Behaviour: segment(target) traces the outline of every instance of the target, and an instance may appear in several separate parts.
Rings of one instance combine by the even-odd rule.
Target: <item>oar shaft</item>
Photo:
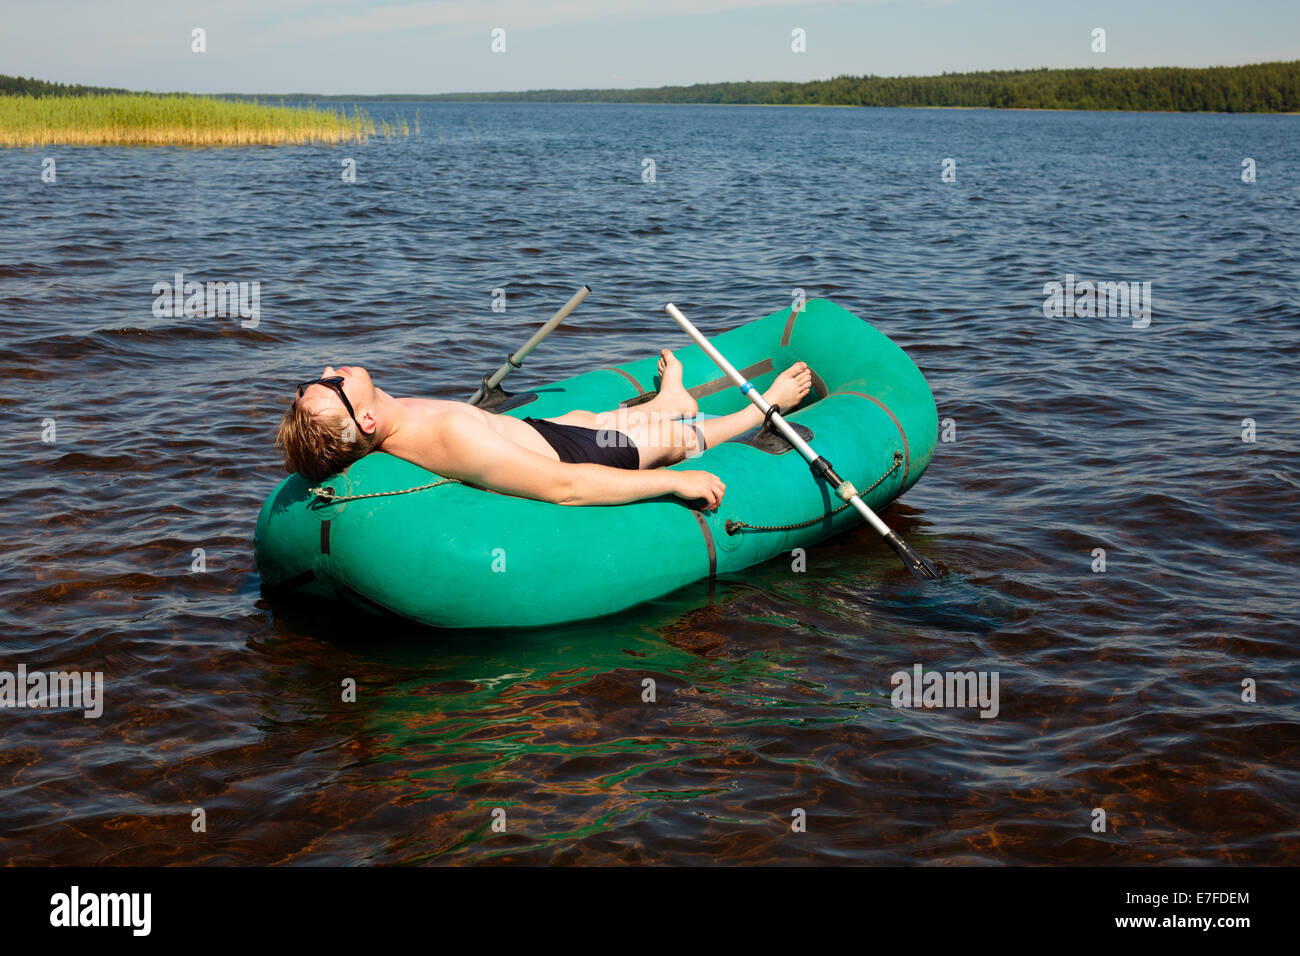
[[[771,407],[758,390],[739,373],[735,368],[681,312],[675,305],[670,303],[666,307],[666,311],[718,366],[741,390],[744,395],[767,416]],[[778,412],[773,412],[768,419],[786,439],[809,462],[816,460],[818,455],[788,424]]]
[[[734,383],[743,389],[748,382],[735,368],[682,313],[672,302],[665,306],[666,311],[677,323]],[[758,406],[766,413],[765,403]],[[758,401],[763,402],[760,394]]]
[[[742,376],[735,368],[681,312],[675,305],[670,303],[665,307],[668,313],[696,343],[741,390],[744,395],[766,415],[771,407],[757,389]],[[780,432],[800,453],[805,459],[811,462],[818,457],[815,452],[784,420],[779,413],[773,413],[770,419]]]
[[[528,339],[512,357],[513,365],[521,364],[524,358],[572,312],[590,293],[591,289],[585,283],[551,318]],[[513,366],[508,361],[489,381],[494,387],[512,370]]]
[[[675,305],[670,303],[665,307],[668,313],[696,343],[741,390],[743,394],[767,416],[771,406],[756,388],[741,375],[735,368],[681,312]],[[786,440],[810,463],[820,457],[788,424],[778,412],[773,412],[769,419]]]
[[[590,293],[591,289],[585,283],[567,302],[488,378],[488,387],[495,388],[516,368],[521,364],[525,357],[571,313]],[[477,404],[484,396],[484,390],[481,385],[469,400],[469,404]]]

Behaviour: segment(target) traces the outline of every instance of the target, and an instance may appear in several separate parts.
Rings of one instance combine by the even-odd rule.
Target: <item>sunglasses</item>
[[[355,424],[360,430],[360,425],[356,418],[353,408],[343,390],[343,384],[345,380],[343,376],[333,376],[322,378],[298,384],[295,404],[300,400],[306,388],[316,385],[322,385],[334,391],[341,400],[345,408]]]

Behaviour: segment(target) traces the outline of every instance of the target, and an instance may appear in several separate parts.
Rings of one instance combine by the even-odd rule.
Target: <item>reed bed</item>
[[[202,96],[130,94],[56,97],[0,96],[0,146],[31,147],[54,145],[146,145],[223,146],[333,144],[364,143],[372,136],[382,135],[387,139],[410,134],[406,123],[377,123],[360,107],[350,115],[343,110],[274,106],[254,102],[225,100]]]

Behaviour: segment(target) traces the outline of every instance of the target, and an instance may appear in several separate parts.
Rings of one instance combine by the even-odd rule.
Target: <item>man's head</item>
[[[286,471],[301,473],[308,481],[316,482],[339,472],[371,451],[375,444],[375,417],[376,391],[368,373],[362,367],[325,367],[320,380],[300,385],[294,402],[283,416],[276,439],[276,446],[282,449]]]

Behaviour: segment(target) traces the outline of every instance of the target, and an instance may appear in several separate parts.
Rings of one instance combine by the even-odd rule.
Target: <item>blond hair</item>
[[[333,417],[322,414],[314,415],[295,401],[282,417],[275,443],[276,447],[282,450],[285,469],[288,473],[299,472],[310,482],[318,482],[342,471],[352,463],[369,453],[374,448],[374,435],[365,433],[350,420],[342,416]]]

